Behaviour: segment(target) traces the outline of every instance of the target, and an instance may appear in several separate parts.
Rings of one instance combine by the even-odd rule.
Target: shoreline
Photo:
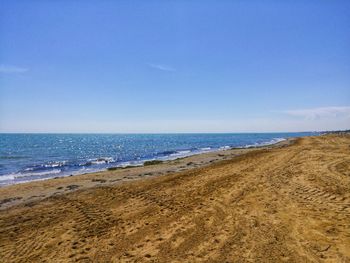
[[[16,205],[36,202],[43,199],[53,196],[60,195],[78,190],[96,187],[113,185],[131,181],[157,177],[179,172],[187,171],[191,169],[200,168],[210,165],[217,162],[230,159],[247,153],[253,151],[266,150],[278,147],[282,147],[290,145],[301,137],[294,137],[292,138],[284,138],[276,143],[260,145],[255,146],[251,145],[243,147],[225,149],[225,148],[199,153],[195,153],[187,156],[164,160],[156,159],[145,161],[145,163],[155,161],[160,163],[149,165],[138,165],[122,167],[114,167],[95,172],[64,176],[41,179],[0,186],[0,210],[2,210]]]
[[[238,262],[242,261],[256,262],[262,259],[267,262],[350,262],[350,154],[349,149],[350,135],[332,135],[304,137],[276,145],[256,149],[234,150],[199,155],[159,164],[42,181],[0,188],[0,196],[11,193],[13,200],[5,203],[0,213],[0,237],[1,243],[0,258],[7,262],[159,262]]]
[[[41,170],[37,171],[31,167],[19,170],[15,172],[4,174],[0,176],[0,188],[5,187],[10,185],[26,183],[36,181],[41,181],[51,179],[58,177],[66,177],[92,173],[104,172],[108,170],[136,167],[142,167],[146,163],[154,161],[160,161],[165,162],[188,157],[196,155],[227,150],[238,149],[261,148],[261,147],[273,145],[286,140],[299,137],[278,137],[270,140],[252,144],[248,144],[240,146],[230,146],[210,147],[192,148],[176,150],[167,150],[168,155],[151,157],[149,158],[136,159],[120,162],[116,162],[113,157],[102,157],[89,159],[84,161],[83,164],[78,164],[79,169],[74,168],[77,164],[73,165],[71,170],[65,170],[66,164],[71,162],[69,160],[53,161],[47,161],[47,163],[41,164],[41,167],[50,167],[54,169],[50,170]],[[104,167],[98,166],[102,164]]]

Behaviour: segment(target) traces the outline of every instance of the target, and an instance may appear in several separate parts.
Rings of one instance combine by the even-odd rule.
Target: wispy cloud
[[[313,120],[316,119],[334,117],[350,117],[350,106],[344,106],[340,107],[324,107],[305,109],[299,109],[283,111],[285,113],[291,116],[300,117],[307,119]]]
[[[19,67],[11,65],[0,64],[0,73],[24,73],[28,71],[29,69],[27,68]]]
[[[148,63],[148,66],[153,67],[151,68],[157,69],[163,71],[172,72],[176,71],[176,69],[170,66],[161,64]]]

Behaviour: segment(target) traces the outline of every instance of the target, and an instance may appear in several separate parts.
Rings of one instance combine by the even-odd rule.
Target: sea
[[[170,160],[207,152],[237,148],[254,147],[273,144],[292,137],[309,136],[318,134],[313,132],[304,132],[302,133],[251,133],[181,134],[12,134],[0,133],[0,186],[50,178],[82,174],[105,170],[112,167],[138,166],[149,160]]]

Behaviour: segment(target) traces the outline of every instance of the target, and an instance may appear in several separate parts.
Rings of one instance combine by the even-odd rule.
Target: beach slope
[[[326,135],[302,138],[288,146],[269,149],[258,149],[204,166],[156,177],[79,190],[13,206],[0,211],[0,257],[2,262],[209,262],[350,262],[350,135]],[[13,189],[20,190],[24,185]]]

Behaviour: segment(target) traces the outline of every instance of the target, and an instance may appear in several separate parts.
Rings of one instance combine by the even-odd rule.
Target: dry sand
[[[0,188],[0,262],[350,262],[350,135],[328,135],[303,138],[286,147],[287,143],[261,149],[237,150],[206,154],[169,162],[159,165],[69,177]]]

